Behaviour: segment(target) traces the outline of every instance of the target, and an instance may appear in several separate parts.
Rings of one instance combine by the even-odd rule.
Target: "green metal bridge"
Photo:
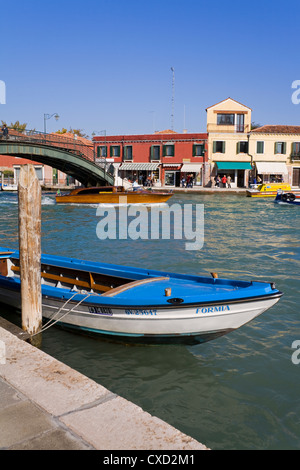
[[[80,138],[76,139],[65,137],[60,134],[48,134],[40,132],[27,130],[20,132],[10,128],[8,137],[0,136],[0,154],[24,158],[53,167],[69,175],[77,180],[85,186],[102,186],[114,184],[114,177],[110,165],[108,167],[105,161],[96,162],[94,146],[85,144]]]

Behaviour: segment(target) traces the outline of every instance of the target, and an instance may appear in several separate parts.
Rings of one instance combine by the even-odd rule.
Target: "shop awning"
[[[181,169],[181,172],[200,172],[202,167],[202,164],[200,163],[186,163],[185,165],[184,163]]]
[[[287,174],[288,172],[286,164],[283,162],[256,162],[257,173],[260,174]]]
[[[181,163],[164,163],[163,165],[164,169],[166,167],[173,168],[177,168],[181,166]]]
[[[222,162],[216,162],[216,164],[219,170],[251,170],[252,168],[250,162],[235,162],[231,161],[227,162],[226,161]]]
[[[143,163],[125,162],[127,163],[122,163],[121,167],[119,167],[119,170],[138,170],[153,171],[157,169],[159,165],[159,163]]]

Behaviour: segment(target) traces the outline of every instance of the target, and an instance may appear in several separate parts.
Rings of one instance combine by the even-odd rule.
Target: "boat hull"
[[[168,201],[172,197],[172,193],[145,192],[141,192],[129,191],[122,193],[104,193],[85,195],[68,195],[56,196],[56,203],[61,204],[61,203],[68,204],[118,204],[122,203],[131,204],[141,204],[164,203]]]
[[[250,189],[246,190],[246,195],[249,197],[261,198],[268,197],[272,197],[276,196],[277,192],[277,191],[281,190],[282,191],[290,191],[291,189],[290,185],[286,183],[262,183],[264,184],[259,185],[257,189]]]
[[[90,335],[98,335],[121,340],[153,343],[162,342],[193,342],[202,343],[219,337],[237,329],[249,322],[277,303],[281,295],[276,295],[264,298],[250,299],[241,301],[211,302],[182,307],[154,307],[149,305],[113,307],[102,304],[100,299],[88,297],[88,302],[79,303],[83,296],[79,294],[66,304],[66,300],[55,298],[43,293],[42,298],[42,310],[44,320],[52,320],[56,325]],[[6,286],[0,288],[0,301],[17,309],[21,309],[21,297],[20,290],[10,289]]]
[[[299,207],[300,203],[300,192],[299,194],[290,192],[288,193],[284,193],[278,192],[277,194],[274,202],[278,203],[279,204],[298,205]]]
[[[263,192],[252,190],[246,190],[246,195],[249,197],[258,198],[273,197],[274,199],[275,195],[276,197],[277,191],[269,191]]]

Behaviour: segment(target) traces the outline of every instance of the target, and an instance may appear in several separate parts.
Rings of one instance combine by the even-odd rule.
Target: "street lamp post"
[[[46,120],[48,120],[54,116],[57,122],[58,118],[59,120],[59,115],[56,113],[51,114],[53,115],[48,114],[44,114],[44,134],[46,134]]]

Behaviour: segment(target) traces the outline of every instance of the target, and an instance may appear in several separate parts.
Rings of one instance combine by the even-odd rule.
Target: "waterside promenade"
[[[1,397],[0,420],[0,450],[153,450],[170,450],[189,451],[208,450],[205,446],[159,419],[151,415],[132,403],[121,397],[116,395],[97,383],[53,358],[20,338],[21,329],[0,317],[0,345],[5,345],[5,351],[0,360],[0,393]]]

